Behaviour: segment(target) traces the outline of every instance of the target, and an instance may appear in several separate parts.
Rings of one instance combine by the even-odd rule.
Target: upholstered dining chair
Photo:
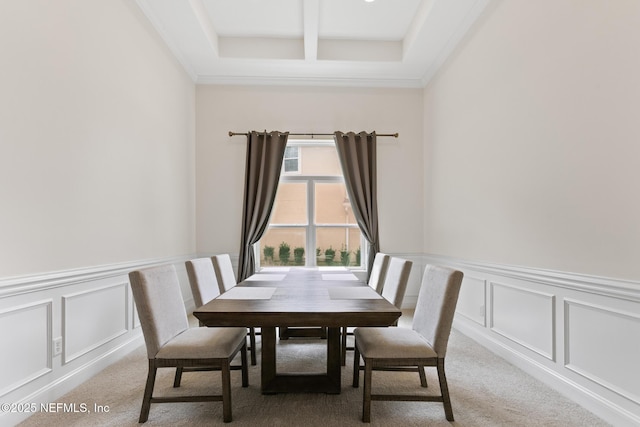
[[[369,277],[368,284],[371,287],[375,290],[380,294],[382,294],[383,287],[385,278],[389,263],[390,257],[386,253],[378,252],[375,257],[374,260]]]
[[[454,421],[445,373],[445,357],[453,319],[463,276],[462,272],[448,268],[436,266],[426,266],[415,310],[411,329],[398,327],[394,328],[366,327],[358,328],[354,331],[355,341],[353,387],[359,387],[359,366],[361,356],[364,361],[364,380],[362,422],[370,422],[371,400],[443,402],[446,420]],[[425,366],[436,367],[440,386],[440,395],[398,395],[372,394],[372,371],[380,368],[391,367],[416,367],[420,369]]]
[[[211,258],[197,258],[185,262],[185,266],[187,271],[190,286],[196,307],[199,307],[210,301],[220,295],[219,289],[216,278]],[[174,387],[179,387],[180,385],[183,372],[188,372],[208,370],[219,370],[216,368],[188,367],[177,367],[174,382]],[[233,365],[229,367],[232,370],[242,369],[242,366]],[[203,326],[201,321],[199,326]]]
[[[200,258],[186,261],[185,264],[194,301],[195,306],[199,307],[218,296],[220,293],[212,263],[210,258]],[[202,367],[177,367],[174,382],[174,387],[179,387],[180,385],[183,372],[210,370]],[[232,366],[232,370],[238,368],[237,366]],[[203,326],[201,321],[199,326]]]
[[[384,279],[387,273],[387,269],[389,266],[389,255],[381,252],[378,252],[373,260],[373,264],[371,267],[371,274],[369,274],[369,281],[366,283],[378,293],[382,295],[382,291],[384,284]],[[353,350],[353,347],[347,347],[347,337],[353,336],[353,328],[346,326],[342,327],[342,340],[341,347],[342,365],[345,365],[347,358],[347,350]]]
[[[213,263],[211,258],[206,257],[189,260],[184,263],[186,268],[195,306],[199,307],[210,301],[220,295],[220,291],[214,268]]]
[[[219,288],[221,294],[236,286],[237,283],[235,274],[229,254],[221,254],[211,257],[213,264],[217,281]]]
[[[413,262],[411,261],[396,257],[391,257],[385,277],[381,295],[399,309],[401,310]]]
[[[385,294],[382,293],[386,285],[387,275],[391,258],[389,255],[378,252],[375,257],[368,285],[399,308],[400,308],[405,291],[412,263],[408,261],[404,263],[398,258],[394,263],[394,270],[389,277],[389,288]],[[342,331],[341,359],[343,367],[346,363],[346,352],[354,350],[354,347],[346,345],[348,336],[353,336],[353,327],[343,327]],[[393,301],[399,300],[398,305]],[[402,294],[396,296],[397,291]],[[403,274],[403,269],[406,269]]]
[[[219,254],[211,257],[211,261],[213,264],[217,283],[221,294],[227,291],[237,285],[236,277],[229,254]],[[250,341],[250,348],[251,365],[257,365],[256,350],[256,332],[254,327],[248,327],[248,333]]]
[[[240,351],[242,368],[242,387],[248,387],[248,374],[246,344],[246,329],[241,327],[209,328],[190,328],[175,268],[171,265],[148,268],[129,273],[130,283],[145,341],[149,363],[149,369],[143,399],[139,422],[143,423],[147,421],[152,403],[209,401],[222,401],[223,409],[223,420],[229,423],[232,419],[230,371],[230,362]],[[172,367],[179,368],[184,366],[209,368],[216,367],[221,370],[222,384],[222,395],[196,395],[157,397],[153,396],[157,368]]]

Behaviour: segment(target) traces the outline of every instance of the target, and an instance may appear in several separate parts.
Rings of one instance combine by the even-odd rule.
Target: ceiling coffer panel
[[[489,0],[376,0],[372,2],[360,0],[136,0],[142,11],[160,34],[176,57],[196,82],[206,84],[306,84],[393,87],[420,87],[424,86],[485,8]]]

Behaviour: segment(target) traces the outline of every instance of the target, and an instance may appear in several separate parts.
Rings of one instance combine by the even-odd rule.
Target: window
[[[256,256],[261,267],[286,265],[293,266],[336,266],[361,267],[365,257],[361,249],[365,247],[362,236],[356,222],[347,193],[338,156],[333,141],[310,141],[290,140],[285,151],[284,163],[275,202],[268,227],[256,249],[260,252]],[[304,165],[299,161],[303,155],[305,159]]]
[[[285,150],[283,164],[283,173],[296,173],[300,172],[300,164],[299,147],[294,145],[290,146],[288,145]]]

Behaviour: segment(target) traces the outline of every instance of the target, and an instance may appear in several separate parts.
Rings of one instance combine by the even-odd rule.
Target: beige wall
[[[425,91],[425,165],[427,186],[425,244],[427,252],[469,259],[629,279],[640,278],[640,199],[637,195],[640,178],[640,128],[637,121],[640,108],[640,2],[633,0],[606,1],[556,0],[537,1],[515,0],[495,2],[487,16]]]
[[[241,222],[245,155],[245,137],[228,137],[228,131],[275,130],[298,132],[320,132],[374,130],[382,133],[399,132],[399,139],[380,138],[378,156],[380,228],[382,250],[390,252],[422,253],[423,216],[423,163],[422,119],[423,97],[421,89],[374,89],[283,87],[203,86],[197,86],[197,93],[197,149],[197,247],[199,252],[208,253],[227,252],[238,254]]]
[[[195,249],[194,198],[195,86],[166,48],[133,0],[105,1],[66,0],[60,1],[10,0],[0,2],[0,234],[0,277],[51,271],[192,253]]]

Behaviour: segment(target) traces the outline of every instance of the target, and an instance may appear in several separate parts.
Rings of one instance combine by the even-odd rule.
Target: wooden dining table
[[[292,267],[276,269],[254,275],[194,311],[194,315],[204,326],[240,326],[261,328],[261,389],[263,394],[295,392],[319,392],[338,394],[341,390],[341,374],[340,329],[344,326],[390,326],[401,316],[401,311],[346,269]],[[326,372],[312,373],[279,373],[276,369],[276,327],[327,327],[327,357]]]

